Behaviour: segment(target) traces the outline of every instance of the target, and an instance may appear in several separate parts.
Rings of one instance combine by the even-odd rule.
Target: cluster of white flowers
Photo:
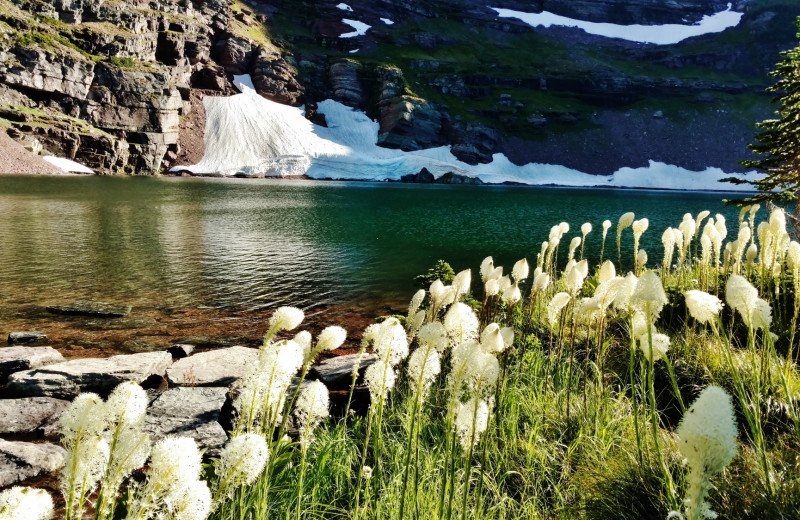
[[[320,381],[313,381],[301,386],[295,405],[293,413],[297,420],[297,425],[301,432],[301,442],[306,443],[310,441],[313,435],[313,430],[325,419],[329,416],[329,392],[326,386]]]
[[[702,323],[714,322],[724,304],[716,296],[697,290],[691,290],[684,293],[688,310],[691,316],[698,321]]]
[[[233,436],[224,447],[221,453],[215,469],[217,481],[217,489],[214,503],[212,507],[216,508],[221,500],[231,497],[234,490],[240,486],[252,484],[264,469],[269,457],[269,451],[266,440],[261,435],[249,433]]]
[[[487,430],[490,410],[487,401],[474,397],[463,403],[458,403],[454,423],[456,432],[463,449],[467,450],[478,443],[482,434]]]
[[[28,487],[15,486],[0,492],[0,520],[49,520],[53,517],[54,511],[54,505],[51,497],[45,490]]]
[[[750,284],[746,279],[741,276],[733,274],[729,279],[726,285],[725,297],[728,305],[740,314],[748,327],[755,330],[763,329],[768,331],[772,321],[771,308],[769,303],[759,297],[757,289]]]
[[[303,320],[305,316],[303,311],[294,307],[279,307],[272,315],[269,321],[269,329],[264,341],[269,341],[278,332],[286,330],[292,330],[298,327]]]
[[[194,440],[186,437],[167,437],[157,443],[153,449],[145,483],[136,490],[128,511],[128,518],[139,519],[158,517],[186,520],[204,520],[211,510],[211,495],[207,484],[199,478],[202,467],[200,453]]]
[[[724,390],[716,386],[712,385],[705,388],[698,398],[687,411],[677,429],[679,449],[689,467],[687,478],[687,492],[685,502],[687,520],[702,520],[716,517],[705,502],[705,497],[710,487],[712,478],[723,470],[735,456],[737,449],[736,443],[737,429],[731,398]]]
[[[431,346],[417,348],[410,356],[407,369],[409,377],[409,382],[415,395],[419,394],[422,399],[426,397],[429,390],[434,381],[441,371],[441,364],[439,352]]]

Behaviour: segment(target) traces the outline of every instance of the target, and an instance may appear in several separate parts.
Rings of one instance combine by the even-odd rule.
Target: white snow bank
[[[342,19],[342,22],[354,28],[355,31],[339,35],[340,38],[350,38],[359,36],[363,36],[371,27],[371,26],[364,23],[356,20],[346,19]]]
[[[353,10],[348,4],[344,3],[339,3],[336,7],[341,10],[352,12],[353,12]]]
[[[246,89],[242,88],[245,87],[251,90],[255,90],[252,80],[252,77],[248,74],[243,75],[233,75],[233,84],[242,92]]]
[[[718,33],[739,24],[744,13],[733,12],[730,2],[726,10],[709,16],[704,16],[697,24],[691,25],[672,24],[658,25],[620,25],[609,23],[599,23],[573,19],[544,11],[540,13],[529,13],[500,8],[490,8],[497,12],[499,17],[510,18],[516,18],[533,27],[541,26],[548,27],[553,25],[579,28],[590,34],[613,38],[617,38],[637,42],[664,45],[674,44],[691,37],[713,33]]]
[[[386,18],[380,18],[380,19],[384,24],[389,25],[393,25],[394,23],[394,21],[390,19]]]
[[[41,157],[46,161],[59,168],[66,173],[81,173],[94,174],[94,171],[86,166],[78,162],[65,158],[48,155]]]
[[[204,101],[207,117],[205,136],[205,155],[198,165],[173,167],[173,171],[185,170],[200,174],[289,176],[304,174],[313,178],[374,180],[397,179],[404,175],[418,172],[424,167],[437,177],[449,172],[478,177],[483,181],[492,183],[513,182],[536,185],[632,187],[689,190],[747,191],[749,187],[717,182],[723,177],[734,176],[751,180],[757,178],[755,174],[727,174],[717,168],[709,168],[700,172],[655,162],[640,168],[622,168],[610,176],[591,175],[559,165],[538,164],[514,165],[502,154],[496,154],[492,163],[474,166],[461,162],[453,156],[448,146],[412,152],[377,147],[378,123],[368,118],[364,113],[331,100],[320,102],[317,110],[325,115],[328,127],[315,126],[304,117],[301,109],[278,104],[264,98],[241,82],[242,94],[226,97],[206,97]]]

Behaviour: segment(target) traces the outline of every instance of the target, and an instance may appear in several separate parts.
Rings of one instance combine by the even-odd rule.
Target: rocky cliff
[[[0,0],[0,124],[13,139],[84,163],[104,173],[150,174],[198,156],[204,122],[201,97],[233,93],[232,76],[249,73],[259,94],[281,103],[306,106],[311,121],[324,125],[324,117],[314,111],[317,102],[330,98],[361,109],[380,123],[379,145],[408,151],[448,144],[459,159],[472,164],[491,161],[494,153],[503,152],[515,163],[537,162],[561,164],[592,173],[609,173],[622,166],[641,166],[655,160],[694,169],[716,166],[734,172],[754,132],[753,123],[773,111],[763,91],[779,52],[796,44],[794,20],[800,13],[800,5],[790,0],[735,0],[731,8],[744,13],[740,25],[723,32],[692,38],[675,45],[649,45],[590,35],[576,28],[533,28],[513,18],[501,18],[484,3],[471,0],[333,0],[165,0],[122,2],[118,0]],[[530,12],[546,11],[588,21],[634,24],[692,23],[726,8],[728,1],[710,0],[499,0],[491,6]],[[354,20],[371,26],[364,34],[352,37]]]

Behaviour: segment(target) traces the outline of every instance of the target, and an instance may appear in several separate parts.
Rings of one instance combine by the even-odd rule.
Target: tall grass
[[[374,351],[378,359],[362,376],[371,398],[367,415],[349,413],[360,377],[355,369],[344,415],[329,418],[313,404],[328,399],[289,388],[294,374],[305,375],[316,354],[332,341],[321,337],[312,349],[309,335],[276,342],[275,334],[299,326],[297,312],[281,310],[273,318],[258,363],[241,383],[236,433],[259,436],[264,442],[262,467],[251,468],[247,477],[225,478],[232,456],[207,466],[213,505],[193,518],[228,520],[271,518],[482,519],[525,518],[710,518],[713,511],[724,519],[797,518],[800,507],[800,379],[796,363],[797,294],[800,248],[787,234],[784,214],[778,209],[756,226],[757,207],[742,211],[735,240],[728,241],[727,223],[721,215],[686,215],[680,224],[663,232],[664,263],[649,270],[637,243],[650,224],[627,213],[620,218],[617,230],[618,263],[629,254],[635,272],[621,276],[611,260],[593,267],[581,256],[592,227],[584,225],[563,260],[557,249],[570,230],[567,222],[554,226],[530,276],[527,262],[518,262],[508,275],[488,257],[480,267],[480,283],[471,284],[471,271],[461,271],[448,286],[438,281],[414,296],[404,323],[393,317],[364,331],[359,352]],[[634,231],[634,251],[623,252],[622,241],[628,226]],[[472,284],[481,287],[480,301],[466,297]],[[343,338],[341,331],[330,330],[325,338]],[[125,519],[124,501],[118,501],[118,516]],[[602,223],[603,249],[610,222]],[[71,502],[86,500],[82,489]],[[179,518],[166,508],[163,518]]]

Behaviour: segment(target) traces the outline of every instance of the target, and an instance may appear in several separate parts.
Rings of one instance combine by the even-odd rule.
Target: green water
[[[642,243],[654,265],[662,257],[661,234],[666,225],[676,226],[685,212],[723,212],[734,230],[738,211],[722,207],[722,194],[622,190],[595,190],[515,187],[428,186],[375,183],[213,179],[75,177],[0,177],[0,304],[11,305],[93,299],[143,306],[170,308],[209,306],[230,311],[263,309],[285,304],[301,306],[406,301],[415,289],[412,279],[440,258],[449,261],[456,270],[472,267],[475,274],[482,258],[493,254],[496,265],[510,265],[524,256],[532,263],[551,226],[565,220],[572,226],[563,248],[587,220],[595,226],[587,241],[586,256],[597,259],[601,241],[601,222],[631,211],[651,221]],[[616,258],[615,231],[612,227],[605,252]],[[629,230],[622,245],[627,258],[633,255]]]

